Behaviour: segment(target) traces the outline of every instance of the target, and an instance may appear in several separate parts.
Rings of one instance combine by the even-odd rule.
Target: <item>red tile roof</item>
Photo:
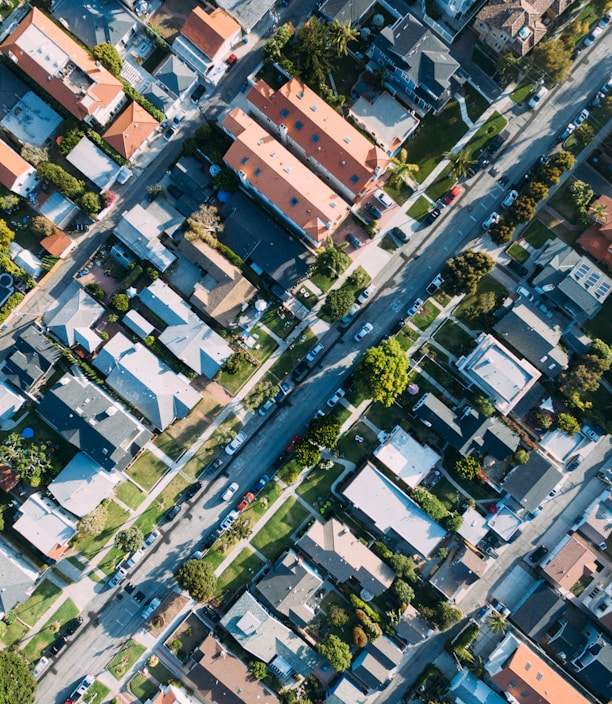
[[[0,183],[8,189],[11,190],[19,178],[32,168],[30,164],[25,160],[7,144],[0,139]]]
[[[593,205],[604,205],[606,208],[606,217],[600,219],[604,222],[595,222],[584,231],[577,241],[578,243],[598,261],[603,262],[612,268],[612,198],[606,195],[602,195]]]
[[[11,491],[18,483],[20,479],[20,475],[14,472],[8,465],[4,464],[0,464],[0,490],[1,490],[7,493]]]
[[[115,102],[122,91],[122,84],[107,70],[100,65],[82,48],[48,17],[38,9],[34,8],[0,47],[0,51],[11,58],[17,65],[78,119],[94,114],[98,109],[105,109]],[[61,70],[65,70],[66,74],[63,79],[57,75]]]
[[[54,257],[61,257],[72,244],[72,240],[62,232],[58,230],[54,233],[42,239],[40,243],[42,247]]]
[[[129,160],[157,128],[160,123],[138,104],[133,101],[113,123],[103,136],[106,141],[120,154]]]
[[[584,576],[592,574],[597,568],[596,560],[597,556],[589,547],[576,536],[572,535],[569,539],[545,566],[542,571],[550,580],[567,591]]]
[[[207,14],[202,7],[195,7],[185,22],[180,32],[209,58],[213,60],[226,42],[240,32],[240,25],[220,7]]]

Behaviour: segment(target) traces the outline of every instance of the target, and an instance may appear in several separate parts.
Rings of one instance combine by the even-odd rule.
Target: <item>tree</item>
[[[394,595],[402,605],[408,606],[414,597],[414,590],[408,583],[398,578],[393,582],[392,589]]]
[[[326,276],[330,276],[337,278],[342,275],[351,264],[351,259],[345,252],[334,246],[330,246],[318,255],[315,264],[316,271]]]
[[[487,417],[489,417],[494,414],[495,408],[491,401],[485,395],[479,394],[473,398],[473,404],[480,413]]]
[[[299,61],[299,72],[303,78],[320,90],[326,86],[327,73],[332,68],[334,55],[338,56],[331,44],[327,26],[312,15],[307,22],[301,26],[297,33],[297,40],[298,44],[297,53]]]
[[[289,22],[280,26],[276,31],[272,37],[268,40],[264,46],[263,51],[264,60],[268,62],[277,61],[281,58],[283,50],[285,46],[295,34],[295,28],[291,22]]]
[[[87,191],[80,197],[79,202],[79,206],[87,213],[91,215],[97,214],[102,210],[102,205],[99,195],[91,191]]]
[[[506,81],[510,82],[516,80],[519,76],[522,69],[521,61],[511,53],[506,53],[498,58],[497,63],[497,70]]]
[[[328,293],[324,304],[322,308],[322,312],[334,320],[338,320],[344,317],[350,310],[355,301],[353,292],[345,288],[341,288],[332,290]]]
[[[494,261],[492,257],[484,252],[468,250],[446,261],[442,272],[445,282],[445,290],[452,295],[458,295],[464,293],[472,293],[476,291],[477,285],[481,278],[492,270],[494,266]]]
[[[558,167],[553,164],[548,162],[542,166],[538,173],[538,177],[541,182],[548,187],[556,185],[559,182],[562,171]]]
[[[498,244],[503,244],[511,240],[514,228],[502,218],[490,226],[488,233],[494,243]]]
[[[456,512],[452,512],[447,515],[442,519],[442,523],[446,530],[450,532],[457,532],[461,527],[463,523],[463,517]]]
[[[306,438],[309,442],[319,448],[323,447],[331,449],[335,446],[339,438],[341,426],[337,420],[327,416],[316,417],[310,421],[307,431]]]
[[[558,83],[563,83],[568,77],[572,68],[571,53],[560,39],[552,38],[538,43],[531,53],[531,65],[535,71],[541,75],[546,76]]]
[[[584,122],[577,127],[572,136],[581,147],[585,146],[593,140],[595,135],[594,131],[590,124]]]
[[[586,212],[587,208],[593,197],[594,193],[592,187],[583,181],[579,180],[575,180],[569,186],[568,190],[571,200],[577,211]]]
[[[488,624],[489,628],[493,633],[498,634],[504,633],[507,627],[507,622],[505,617],[499,613],[495,613],[495,615],[490,616],[488,620]]]
[[[547,198],[549,190],[544,184],[537,181],[530,181],[524,191],[524,195],[533,200],[537,202],[541,201]]]
[[[250,670],[253,675],[255,679],[260,681],[266,678],[268,672],[267,665],[261,661],[257,660],[250,663]]]
[[[37,165],[36,169],[38,176],[56,187],[59,192],[67,198],[74,200],[83,193],[85,189],[85,185],[84,181],[77,179],[59,166],[50,162],[42,162]]]
[[[99,535],[105,527],[106,521],[108,516],[107,501],[105,500],[100,503],[95,509],[79,521],[78,530],[80,534],[93,535]]]
[[[356,625],[353,630],[353,641],[355,646],[362,648],[367,644],[368,640],[364,630],[361,625]]]
[[[123,68],[123,61],[116,49],[112,44],[106,43],[100,43],[92,48],[92,56],[98,61],[115,77],[119,77]]]
[[[191,239],[216,240],[219,233],[223,232],[224,226],[220,219],[217,208],[215,206],[203,204],[200,208],[187,219],[188,226],[194,235]]]
[[[194,600],[201,602],[209,600],[214,594],[217,584],[217,580],[215,576],[214,571],[210,564],[203,560],[191,559],[181,565],[176,572],[174,576],[180,588],[187,591]]]
[[[49,157],[48,148],[26,143],[23,146],[21,150],[21,156],[35,167],[40,163],[49,161]]]
[[[588,211],[594,221],[601,225],[607,222],[608,217],[607,208],[607,204],[597,201],[592,204]]]
[[[462,619],[463,615],[460,609],[452,606],[447,601],[442,601],[436,608],[434,614],[434,621],[441,630],[447,630]]]
[[[341,628],[347,623],[349,619],[348,615],[344,609],[336,604],[332,604],[328,612],[329,619],[332,625],[337,628]]]
[[[365,287],[370,281],[370,278],[363,268],[357,267],[350,275],[347,279],[347,283],[356,289],[360,289]]]
[[[527,463],[529,459],[529,453],[523,449],[518,449],[514,454],[513,460],[516,465],[523,465]]]
[[[5,252],[9,249],[9,244],[13,241],[15,234],[13,230],[11,230],[3,219],[0,219],[0,251]]]
[[[8,193],[8,194],[0,197],[0,210],[9,212],[18,207],[20,203],[20,198],[12,193]]]
[[[459,179],[465,177],[468,173],[471,167],[475,162],[471,155],[471,151],[466,147],[465,147],[456,152],[445,152],[444,156],[449,162],[450,169],[454,176]]]
[[[293,458],[295,462],[303,467],[312,467],[316,465],[320,458],[320,453],[319,449],[303,438],[296,447]]]
[[[560,170],[562,172],[571,170],[575,164],[575,157],[569,152],[565,150],[561,150],[561,151],[554,153],[543,166],[540,170],[541,171],[545,165],[549,165]]]
[[[105,296],[105,292],[104,291],[99,284],[95,282],[88,283],[85,288],[87,292],[91,294],[92,296],[98,300],[104,300]]]
[[[516,223],[528,222],[534,215],[536,206],[536,202],[532,199],[524,195],[520,195],[511,205],[508,211],[508,215],[511,220]]]
[[[389,182],[393,185],[398,186],[404,183],[409,185],[412,181],[412,176],[419,171],[419,166],[408,162],[408,154],[406,149],[402,148],[398,154],[398,156],[392,159],[393,165]]]
[[[575,417],[569,414],[565,413],[559,413],[557,417],[557,424],[560,430],[564,433],[571,436],[575,435],[580,429],[580,424]]]
[[[394,401],[406,388],[408,381],[407,373],[408,367],[408,359],[400,344],[394,337],[377,346],[369,348],[361,357],[357,365],[355,386],[357,390],[373,400],[380,402],[387,407],[391,406]]]
[[[124,293],[116,292],[111,296],[110,303],[113,307],[118,313],[125,313],[129,310],[130,304],[130,300],[128,296]]]
[[[388,562],[398,577],[413,583],[417,581],[417,575],[415,567],[414,560],[410,557],[400,553],[396,553],[389,558]]]
[[[430,517],[436,521],[442,520],[448,513],[448,511],[442,502],[438,498],[423,487],[416,487],[412,492],[412,499],[420,505]]]
[[[601,376],[610,369],[611,363],[609,359],[604,359],[593,354],[586,354],[581,358],[579,362],[562,375],[562,383],[560,387],[561,392],[572,401],[580,405],[582,396],[595,391],[599,388]]]
[[[1,650],[0,655],[0,704],[33,704],[37,685],[35,680],[30,671],[29,663],[20,651],[13,651]]]
[[[612,347],[599,338],[592,339],[591,345],[589,349],[589,353],[604,360],[612,361]]]
[[[344,56],[348,55],[348,43],[357,40],[360,34],[359,30],[352,28],[350,20],[343,23],[335,19],[327,26],[331,44],[334,48],[338,56]]]
[[[161,183],[156,183],[148,186],[146,190],[149,200],[153,201],[164,193],[164,187]]]
[[[330,634],[324,641],[318,644],[317,648],[320,654],[327,658],[334,669],[339,673],[343,672],[349,668],[351,663],[351,654],[349,645],[334,634]]]
[[[32,220],[31,225],[31,229],[42,237],[46,237],[54,234],[56,230],[56,226],[49,220],[43,216],[35,216]]]
[[[125,530],[118,532],[115,536],[114,541],[114,545],[123,552],[134,552],[140,549],[144,542],[144,537],[143,533],[139,527],[134,525]]]

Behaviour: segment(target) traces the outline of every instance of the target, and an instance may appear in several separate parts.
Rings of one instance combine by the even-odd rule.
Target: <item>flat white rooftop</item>
[[[379,461],[411,487],[415,487],[423,478],[440,460],[440,456],[433,450],[426,445],[421,444],[399,426],[396,426],[385,441],[375,450],[374,454]]]

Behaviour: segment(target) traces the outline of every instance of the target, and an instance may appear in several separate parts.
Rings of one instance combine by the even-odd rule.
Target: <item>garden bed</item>
[[[186,663],[190,656],[200,645],[210,632],[208,628],[194,613],[190,613],[179,625],[166,640],[164,644],[181,662]]]

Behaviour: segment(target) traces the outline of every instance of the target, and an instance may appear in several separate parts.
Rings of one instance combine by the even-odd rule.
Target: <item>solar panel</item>
[[[605,282],[602,282],[597,288],[594,292],[594,295],[598,297],[605,297],[612,287],[609,283]]]
[[[578,280],[582,278],[589,272],[590,268],[588,264],[584,263],[580,265],[580,266],[576,271],[574,275],[577,281]]]
[[[595,285],[597,282],[601,277],[601,275],[595,272],[592,272],[587,279],[585,283],[585,287],[589,287]]]

